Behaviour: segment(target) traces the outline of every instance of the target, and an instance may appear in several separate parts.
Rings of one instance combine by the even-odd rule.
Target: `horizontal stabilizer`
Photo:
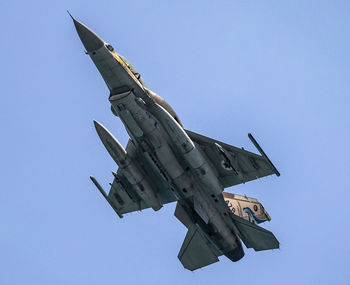
[[[279,248],[279,243],[273,233],[259,226],[233,214],[230,215],[234,221],[239,232],[240,237],[244,243],[247,248],[254,248],[255,251],[259,251]]]
[[[206,235],[199,227],[197,224],[193,224],[189,229],[187,233],[184,241],[178,256],[179,259],[185,268],[192,271],[216,262],[219,261],[218,256],[220,255]]]

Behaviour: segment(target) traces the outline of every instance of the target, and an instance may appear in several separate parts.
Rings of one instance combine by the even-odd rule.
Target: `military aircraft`
[[[232,261],[239,261],[244,255],[241,240],[247,248],[252,248],[257,251],[279,248],[279,242],[271,232],[257,225],[271,218],[257,199],[223,192],[224,188],[247,182],[265,176],[279,173],[252,135],[247,135],[260,153],[259,155],[204,136],[185,129],[175,112],[167,102],[147,87],[141,75],[130,62],[90,29],[72,17],[77,32],[88,54],[99,71],[110,92],[109,100],[113,114],[120,118],[130,137],[125,149],[109,131],[99,122],[94,121],[96,130],[104,146],[119,168],[117,172],[112,172],[114,179],[108,195],[94,177],[89,177],[119,217],[122,218],[124,214],[149,208],[158,211],[166,203],[177,202],[174,215],[187,227],[188,231],[178,256],[184,267],[192,271],[218,261],[219,256],[224,255]]]

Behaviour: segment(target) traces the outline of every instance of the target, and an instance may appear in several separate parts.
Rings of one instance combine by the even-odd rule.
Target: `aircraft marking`
[[[243,208],[243,209],[248,216],[250,222],[258,224],[263,222],[266,220],[261,220],[257,218],[253,212],[249,207],[247,207]]]
[[[225,160],[222,160],[221,163],[222,168],[228,171],[232,171],[233,170],[229,162]]]

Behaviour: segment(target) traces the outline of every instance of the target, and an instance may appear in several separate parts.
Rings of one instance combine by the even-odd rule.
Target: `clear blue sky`
[[[260,284],[350,284],[349,255],[350,153],[349,76],[350,72],[349,1],[61,1],[2,1],[0,5],[1,56],[0,169],[1,182],[0,201],[0,284]],[[222,257],[220,262],[192,273],[184,269],[176,257],[187,230],[173,215],[175,204],[167,205],[158,213],[148,210],[118,218],[89,180],[89,175],[94,174],[106,189],[113,178],[111,172],[116,166],[101,144],[92,124],[94,118],[106,125],[124,145],[128,137],[121,123],[109,110],[108,90],[90,59],[86,55],[66,9],[110,43],[139,69],[151,89],[163,96],[177,111],[186,128],[240,147],[255,151],[247,136],[251,131],[282,174],[279,178],[273,176],[232,188],[227,191],[259,198],[273,219],[265,227],[274,232],[281,244],[281,250],[262,252],[246,251],[246,256],[236,264]]]

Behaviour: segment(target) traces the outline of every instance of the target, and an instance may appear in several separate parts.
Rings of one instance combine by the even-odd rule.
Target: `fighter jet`
[[[178,257],[184,267],[192,271],[219,261],[218,257],[223,255],[235,262],[244,256],[242,240],[246,247],[259,251],[279,248],[279,242],[271,232],[257,225],[271,218],[258,200],[244,196],[222,192],[226,188],[273,174],[280,175],[278,171],[251,134],[247,134],[261,155],[259,155],[185,129],[176,113],[166,101],[147,87],[141,75],[130,62],[89,28],[72,17],[77,32],[88,54],[99,71],[109,90],[109,100],[113,114],[122,121],[130,138],[125,149],[118,141],[101,123],[94,121],[96,131],[104,146],[119,168],[116,172],[112,172],[114,177],[108,195],[94,177],[89,177],[119,217],[123,218],[124,214],[149,208],[158,211],[167,203],[177,202],[175,216],[188,230]]]

